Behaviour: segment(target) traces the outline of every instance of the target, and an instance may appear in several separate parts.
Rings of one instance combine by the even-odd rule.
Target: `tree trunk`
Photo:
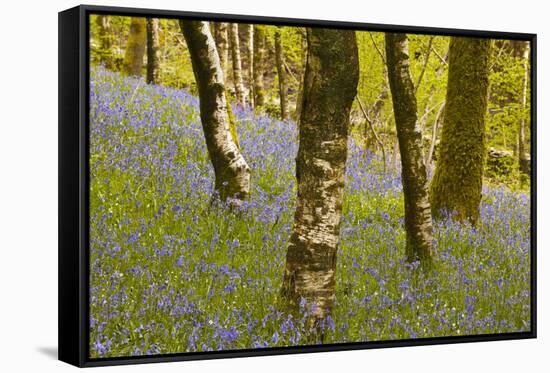
[[[254,45],[253,68],[254,80],[254,107],[257,108],[263,107],[265,103],[264,80],[264,63],[266,51],[265,48],[265,40],[266,34],[264,25],[254,25],[254,37],[253,41]]]
[[[109,16],[105,15],[96,15],[96,23],[99,29],[98,35],[99,43],[99,47],[100,61],[106,68],[111,70],[115,67],[112,49],[112,31]]]
[[[160,72],[160,55],[159,32],[159,18],[147,18],[147,83],[152,84],[159,84]]]
[[[299,131],[299,149],[296,161],[296,174],[298,186],[297,206],[295,212],[294,223],[286,258],[286,263],[281,295],[290,311],[297,312],[302,298],[312,307],[311,322],[315,325],[330,314],[335,295],[335,275],[343,195],[350,109],[357,90],[359,72],[358,63],[358,53],[355,32],[331,29],[313,28],[308,30],[308,59],[304,82],[304,100]]]
[[[522,42],[522,53],[524,72],[521,101],[522,115],[518,123],[518,156],[519,168],[522,173],[528,175],[530,168],[530,163],[526,149],[526,125],[527,119],[525,111],[527,107],[528,90],[529,80],[529,57],[530,47],[529,42]]]
[[[435,173],[432,181],[430,194],[433,216],[440,217],[443,211],[454,214],[454,218],[459,221],[468,221],[473,224],[478,222],[486,147],[485,140],[485,116],[487,108],[488,80],[488,71],[490,55],[490,40],[460,37],[451,37],[449,52],[449,68],[445,110],[438,156]]]
[[[141,76],[142,72],[143,58],[145,53],[146,41],[147,38],[146,33],[146,19],[142,17],[132,17],[131,20],[129,35],[127,43],[123,65],[123,70],[126,75],[135,76]]]
[[[249,99],[250,107],[254,107],[254,70],[253,66],[254,50],[254,25],[250,24],[248,27],[248,77]]]
[[[300,76],[298,92],[296,100],[296,104],[294,114],[294,118],[297,124],[299,124],[301,113],[303,97],[303,86],[304,82],[305,72],[307,61],[307,37],[304,31],[304,35],[302,35],[302,49],[304,52],[302,56],[302,70]]]
[[[230,126],[226,100],[223,74],[214,40],[210,33],[208,23],[197,21],[180,20],[180,26],[185,38],[189,51],[200,98],[200,115],[208,151],[215,173],[215,188],[222,200],[230,199],[231,204],[237,204],[248,196],[250,187],[250,169],[232,138],[229,127]]]
[[[215,40],[216,46],[218,53],[223,74],[225,79],[228,75],[228,62],[229,58],[228,35],[228,24],[221,22],[216,22],[215,36]]]
[[[239,40],[238,23],[234,23],[230,25],[230,31],[231,49],[233,72],[233,80],[235,88],[235,95],[238,106],[244,107],[245,103],[245,97],[243,81],[242,74],[242,67],[240,49]]]
[[[284,65],[284,57],[282,44],[281,39],[281,28],[277,26],[275,33],[275,46],[276,60],[278,79],[280,103],[281,119],[285,121],[288,117],[287,87],[285,66]]]
[[[407,240],[406,251],[407,259],[411,262],[419,260],[424,264],[430,264],[433,250],[432,223],[431,212],[429,200],[427,173],[423,158],[422,139],[422,134],[417,123],[417,104],[414,87],[410,73],[408,40],[406,34],[385,33],[386,57],[389,83],[392,99],[401,159],[405,212],[405,224]]]

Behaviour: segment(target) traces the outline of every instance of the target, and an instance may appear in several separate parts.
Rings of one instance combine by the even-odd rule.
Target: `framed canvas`
[[[536,34],[434,28],[94,6],[80,6],[59,13],[59,359],[81,367],[122,364],[532,338],[536,335]]]

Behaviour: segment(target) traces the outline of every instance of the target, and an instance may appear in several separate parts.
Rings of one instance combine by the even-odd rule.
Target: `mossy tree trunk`
[[[274,34],[275,44],[276,64],[278,79],[278,83],[280,103],[281,119],[285,121],[288,117],[287,85],[286,76],[286,72],[284,64],[284,51],[281,38],[281,28],[277,27]]]
[[[266,35],[265,25],[254,25],[254,36],[253,40],[254,48],[253,64],[254,84],[254,107],[257,108],[264,106],[265,102],[264,79],[264,67],[266,51],[265,41]]]
[[[449,67],[445,110],[436,168],[431,186],[430,197],[434,217],[440,217],[443,211],[454,214],[454,218],[459,221],[468,221],[473,224],[478,223],[483,173],[486,152],[485,129],[485,117],[487,108],[488,82],[488,71],[490,56],[490,40],[461,37],[451,37],[449,52]]]
[[[230,25],[230,32],[231,50],[233,73],[233,79],[235,90],[235,94],[236,100],[238,105],[244,107],[245,103],[245,97],[243,80],[242,75],[242,68],[240,48],[239,37],[239,31],[237,22]]]
[[[147,35],[146,34],[146,19],[142,17],[131,17],[130,29],[123,63],[123,70],[127,76],[142,76],[142,68],[145,51]]]
[[[159,18],[147,18],[147,82],[150,84],[158,84],[160,77],[160,54],[159,31]]]
[[[401,159],[405,212],[405,224],[407,240],[406,249],[407,259],[411,262],[419,260],[425,265],[431,264],[433,247],[432,221],[428,190],[428,179],[423,157],[422,134],[417,121],[417,103],[414,86],[412,81],[410,69],[408,39],[405,33],[386,33],[385,38],[386,57],[389,83],[392,99]]]
[[[230,130],[230,119],[228,113],[223,73],[214,40],[206,22],[181,20],[180,25],[188,47],[199,94],[200,104],[200,115],[208,151],[215,173],[215,188],[222,200],[229,200],[233,204],[238,204],[248,196],[250,187],[250,169],[232,137]]]
[[[99,44],[99,48],[100,62],[108,69],[112,70],[115,66],[113,53],[112,48],[113,41],[112,38],[112,30],[110,22],[110,17],[106,15],[96,15],[96,23],[99,30],[98,34]]]
[[[308,57],[304,82],[304,95],[299,132],[299,147],[296,163],[296,174],[298,186],[297,204],[292,232],[288,248],[281,295],[290,311],[297,312],[302,298],[314,309],[310,320],[314,326],[330,314],[335,296],[335,276],[343,196],[350,109],[357,91],[359,73],[357,44],[354,31],[314,28],[308,30]]]

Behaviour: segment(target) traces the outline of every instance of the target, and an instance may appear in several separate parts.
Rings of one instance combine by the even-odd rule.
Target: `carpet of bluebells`
[[[145,84],[142,80],[123,77],[99,68],[91,72],[90,143],[90,353],[93,358],[313,344],[307,326],[308,305],[302,305],[303,317],[292,317],[278,310],[278,297],[295,204],[295,157],[297,150],[297,130],[294,122],[283,122],[234,107],[242,151],[253,171],[251,197],[238,212],[211,202],[213,176],[201,129],[198,98],[185,91]],[[324,343],[333,343],[527,331],[530,327],[530,196],[501,189],[484,188],[480,224],[476,229],[447,219],[434,225],[437,244],[434,272],[428,277],[404,260],[403,197],[398,169],[384,173],[381,161],[350,139],[340,251],[337,266],[337,292],[334,312],[324,325]]]

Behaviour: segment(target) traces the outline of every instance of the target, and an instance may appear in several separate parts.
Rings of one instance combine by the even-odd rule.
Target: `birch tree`
[[[231,50],[233,73],[233,79],[235,90],[235,94],[236,100],[239,105],[244,106],[245,104],[245,97],[243,80],[242,75],[242,68],[240,48],[239,41],[239,31],[237,23],[231,24],[229,29],[230,31]]]
[[[308,56],[304,81],[304,96],[299,129],[299,148],[296,160],[296,174],[298,186],[297,204],[292,232],[288,248],[282,290],[282,296],[288,308],[296,313],[302,298],[312,307],[311,322],[316,325],[330,314],[335,296],[335,276],[342,207],[350,109],[357,91],[359,71],[355,31],[313,28],[307,30],[308,46]]]
[[[402,181],[404,194],[405,224],[407,240],[406,249],[407,258],[410,262],[420,260],[424,264],[429,264],[431,261],[433,246],[431,210],[429,200],[427,173],[423,158],[422,139],[422,133],[417,122],[417,102],[415,94],[415,88],[411,77],[408,41],[407,35],[402,33],[386,33],[385,38],[386,58],[389,83],[392,99],[402,167]]]
[[[228,114],[223,72],[215,43],[209,29],[208,22],[180,20],[180,26],[188,47],[199,94],[200,104],[200,115],[208,152],[215,172],[215,188],[222,200],[230,199],[231,203],[237,205],[248,196],[250,187],[250,169],[238,147],[232,139]]]

